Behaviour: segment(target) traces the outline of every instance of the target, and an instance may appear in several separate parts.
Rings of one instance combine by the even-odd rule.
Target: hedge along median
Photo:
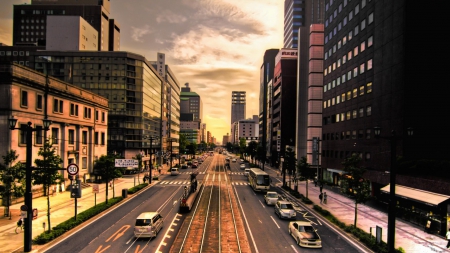
[[[349,233],[350,233],[360,240],[362,243],[372,250],[378,253],[385,253],[389,252],[387,245],[383,240],[380,244],[376,243],[375,237],[364,231],[352,225],[349,226],[344,223],[340,221],[335,217],[327,210],[315,204],[313,208],[325,218],[336,225],[340,228]],[[398,253],[405,253],[405,250],[400,247],[395,251]]]
[[[47,243],[53,240],[91,218],[99,214],[113,206],[123,200],[122,196],[108,199],[108,205],[106,202],[100,203],[95,206],[88,209],[78,214],[76,221],[73,217],[61,223],[54,227],[50,231],[46,231],[37,236],[33,239],[33,243],[38,245],[42,245]],[[144,183],[128,189],[128,194],[132,194],[137,192],[142,189],[148,185],[148,183]]]

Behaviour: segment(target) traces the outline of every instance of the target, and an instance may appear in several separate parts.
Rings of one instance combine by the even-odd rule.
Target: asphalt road
[[[117,207],[107,212],[92,222],[47,250],[46,252],[94,252],[98,253],[105,252],[168,252],[186,214],[178,214],[179,201],[184,187],[189,181],[191,169],[184,169],[179,176],[167,176],[158,184],[146,189],[141,193],[131,198]],[[323,249],[305,249],[298,246],[288,232],[288,221],[279,219],[274,213],[273,206],[267,206],[264,202],[263,193],[255,193],[247,183],[247,179],[244,175],[243,170],[239,168],[239,162],[231,163],[230,173],[234,189],[241,211],[247,231],[247,235],[252,251],[257,253],[264,252],[366,252],[356,244],[343,233],[331,227],[326,221],[310,212],[295,199],[291,199],[296,206],[297,212],[297,220],[310,220],[322,238]],[[164,218],[164,226],[155,239],[141,239],[137,240],[134,236],[133,229],[135,218],[141,213],[148,211],[159,211]],[[196,177],[200,182],[205,175],[204,173],[212,161],[213,157],[209,157],[197,170],[200,174]],[[276,176],[276,172],[266,170],[272,177],[273,190],[283,194]],[[226,157],[216,154],[217,158],[223,159]]]

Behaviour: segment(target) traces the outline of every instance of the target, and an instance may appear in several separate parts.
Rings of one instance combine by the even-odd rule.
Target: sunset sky
[[[143,55],[150,61],[154,61],[158,52],[166,54],[166,62],[174,72],[182,87],[188,82],[191,90],[199,94],[203,102],[203,117],[202,122],[207,124],[207,129],[220,143],[223,136],[230,132],[231,108],[231,91],[247,91],[247,103],[246,118],[259,114],[259,70],[262,63],[264,51],[271,48],[282,48],[283,42],[284,0],[126,0],[111,0],[111,17],[119,22],[121,31],[121,51],[127,51]],[[30,4],[31,0],[1,0],[0,17],[0,42],[11,45],[12,41],[12,20],[13,4]]]

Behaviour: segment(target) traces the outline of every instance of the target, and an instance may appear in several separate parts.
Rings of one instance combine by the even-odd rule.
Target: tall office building
[[[93,40],[85,41],[90,45],[95,44],[98,51],[110,51],[119,50],[120,46],[120,30],[119,26],[115,20],[110,18],[110,0],[101,1],[95,0],[32,0],[30,4],[14,5],[13,26],[13,45],[34,43],[40,46],[45,46],[48,38],[47,29],[50,27],[46,16],[60,16],[64,17],[75,16],[82,17],[88,23],[98,32],[98,36]],[[54,36],[60,36],[60,34],[54,34]],[[66,30],[68,36],[71,34]]]
[[[439,64],[447,47],[445,29],[446,25],[445,2],[426,4],[422,1],[410,1],[328,0],[326,5],[323,103],[322,164],[324,179],[337,184],[342,172],[342,161],[353,154],[358,154],[362,159],[360,165],[368,169],[364,176],[371,181],[373,193],[377,195],[388,185],[390,176],[385,172],[390,170],[398,158],[402,158],[397,163],[396,184],[408,187],[409,198],[397,198],[397,204],[409,210],[413,205],[413,212],[433,213],[441,225],[447,225],[448,209],[446,204],[443,210],[438,206],[417,201],[417,197],[425,191],[443,194],[448,194],[449,185],[447,174],[436,166],[436,161],[448,160],[450,135],[448,133],[450,122],[444,119],[450,114],[448,103],[448,94],[444,92],[448,76],[445,64]],[[429,20],[429,25],[419,34],[417,28],[423,26],[423,20]],[[374,127],[380,127],[383,138],[376,138]],[[444,233],[449,229],[440,225],[438,230]],[[408,127],[413,129],[413,136],[407,136]]]
[[[323,45],[321,46],[320,38],[315,38],[318,36],[318,26],[314,24],[323,24],[325,12],[325,0],[303,0],[302,3],[303,8],[302,13],[302,26],[299,27],[297,33],[299,37],[298,44],[298,59],[297,82],[297,103],[296,107],[297,113],[296,121],[295,146],[295,151],[297,159],[306,156],[308,163],[312,163],[311,156],[307,156],[312,151],[308,151],[308,148],[311,149],[312,136],[316,136],[317,132],[311,133],[311,127],[321,129],[320,117],[321,119],[320,111],[317,110],[317,105],[312,105],[317,102],[312,102],[312,99],[321,99],[321,93],[318,86],[322,85],[322,81],[320,74],[323,64],[319,58],[323,58]],[[323,30],[321,35],[323,38]],[[313,94],[310,92],[316,92]]]
[[[298,41],[299,37],[298,32],[299,27],[304,26],[303,22],[305,17],[304,14],[304,0],[285,0],[284,5],[284,48],[298,48]]]
[[[231,115],[231,124],[232,124],[237,121],[243,119],[245,119],[246,107],[246,92],[244,91],[232,91]]]
[[[191,88],[189,87],[189,83],[186,83],[184,87],[181,88],[180,97],[180,120],[181,124],[180,133],[190,137],[188,138],[191,142],[200,143],[202,136],[201,130],[200,128],[201,124],[202,112],[202,104],[201,97],[195,92],[191,91]]]
[[[275,65],[275,58],[278,53],[279,49],[270,49],[266,50],[263,58],[263,62],[260,69],[260,83],[259,106],[259,135],[258,137],[259,141],[259,145],[263,148],[265,155],[270,149],[270,145],[268,145],[267,122],[268,124],[268,104],[271,99],[268,95],[273,93],[269,88],[269,84],[273,78],[273,76]]]

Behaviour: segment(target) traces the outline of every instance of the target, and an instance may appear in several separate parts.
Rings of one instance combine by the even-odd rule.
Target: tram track
[[[232,179],[228,174],[223,160],[221,155],[216,155],[213,161],[207,170],[207,174],[204,180],[199,199],[194,209],[188,215],[183,223],[177,236],[169,252],[251,252],[247,239],[243,223],[231,183]]]

